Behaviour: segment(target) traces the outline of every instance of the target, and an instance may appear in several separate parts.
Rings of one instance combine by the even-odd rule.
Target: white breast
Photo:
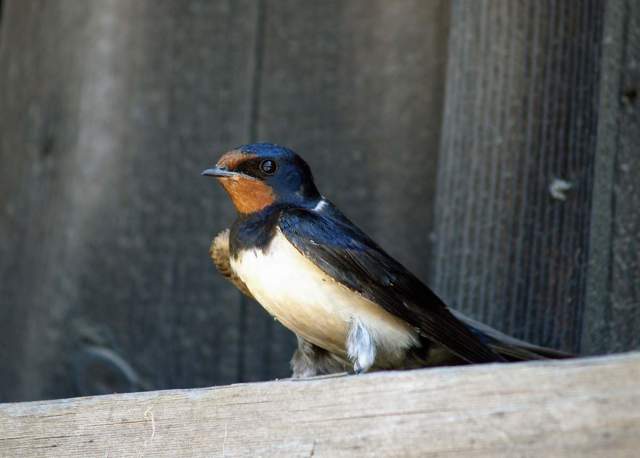
[[[264,308],[289,329],[313,343],[334,353],[346,354],[345,346],[350,323],[358,319],[368,330],[376,342],[379,353],[400,357],[406,348],[416,343],[415,330],[405,322],[387,312],[379,306],[333,280],[302,255],[279,230],[266,250],[243,250],[231,263],[233,269]]]

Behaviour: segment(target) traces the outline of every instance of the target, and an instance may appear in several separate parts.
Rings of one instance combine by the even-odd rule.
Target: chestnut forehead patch
[[[230,170],[234,170],[244,162],[258,157],[254,154],[248,154],[237,150],[233,150],[226,153],[221,157],[217,163],[217,167],[224,167]]]

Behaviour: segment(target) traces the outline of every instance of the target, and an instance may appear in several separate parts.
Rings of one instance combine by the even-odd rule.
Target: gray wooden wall
[[[321,190],[394,255],[434,287],[448,302],[500,328],[538,342],[591,353],[637,348],[639,258],[638,61],[640,8],[634,0],[603,2],[360,0],[308,1],[4,0],[0,30],[0,400],[22,400],[140,389],[201,386],[287,376],[293,338],[218,276],[206,255],[210,238],[234,219],[231,206],[217,185],[198,176],[224,150],[249,141],[267,140],[293,147],[310,162]],[[572,183],[564,201],[550,196],[549,187],[556,177]]]
[[[523,338],[572,351],[578,351],[582,329],[580,325],[585,298],[593,185],[600,73],[600,45],[602,41],[604,4],[598,0],[578,2],[460,2],[454,7],[447,90],[448,103],[445,116],[441,166],[439,178],[437,275],[436,284],[443,295],[466,311]],[[563,182],[571,188],[554,196],[550,188]]]
[[[269,140],[295,148],[311,163],[322,191],[423,278],[428,276],[433,198],[444,88],[448,11],[447,2],[330,1],[246,1],[10,0],[5,3],[0,41],[0,162],[0,308],[0,400],[33,399],[145,388],[187,387],[286,377],[294,343],[290,334],[218,276],[207,255],[210,238],[234,219],[231,204],[215,183],[200,177],[199,172],[213,163],[222,151],[255,140]]]

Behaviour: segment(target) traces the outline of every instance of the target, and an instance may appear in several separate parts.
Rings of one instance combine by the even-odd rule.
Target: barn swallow
[[[219,271],[245,294],[257,300],[270,314],[298,337],[298,347],[291,362],[294,378],[344,371],[365,372],[370,370],[401,369],[448,364],[487,363],[569,356],[562,353],[529,344],[507,336],[451,310],[434,292],[379,246],[318,191],[308,164],[290,149],[269,143],[256,143],[239,147],[222,155],[215,166],[202,172],[206,176],[216,177],[229,196],[239,215],[231,227],[221,233],[213,240],[210,254]]]

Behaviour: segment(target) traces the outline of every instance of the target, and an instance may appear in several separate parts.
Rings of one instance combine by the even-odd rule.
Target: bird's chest
[[[343,297],[351,292],[330,278],[303,256],[278,231],[266,250],[254,249],[241,250],[236,257],[231,259],[231,266],[261,305],[284,325],[296,333],[315,343],[341,347],[345,341],[351,316],[349,298]]]
[[[264,308],[290,330],[319,346],[335,353],[344,353],[349,326],[354,318],[363,322],[381,338],[397,339],[394,333],[405,336],[406,332],[405,325],[371,302],[332,279],[301,254],[281,233],[277,232],[266,250],[254,249],[241,250],[231,261],[232,268]]]

